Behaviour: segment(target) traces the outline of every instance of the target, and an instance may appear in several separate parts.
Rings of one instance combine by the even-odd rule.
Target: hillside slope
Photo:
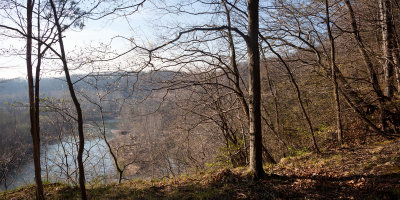
[[[246,176],[246,168],[226,169],[189,175],[171,179],[155,180],[151,181],[139,180],[128,181],[121,184],[102,185],[94,186],[88,189],[88,194],[91,199],[400,199],[400,140],[379,142],[372,145],[364,145],[353,148],[340,148],[327,151],[319,155],[314,153],[298,152],[297,156],[282,159],[278,165],[265,167],[268,175],[264,180],[254,183]],[[79,189],[59,183],[45,185],[45,192],[48,199],[79,199]],[[0,199],[34,199],[34,186],[28,186],[5,193],[0,193]]]

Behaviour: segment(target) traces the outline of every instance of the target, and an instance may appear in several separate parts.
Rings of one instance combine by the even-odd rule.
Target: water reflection
[[[42,179],[43,181],[54,182],[62,182],[72,184],[78,184],[78,173],[76,157],[78,150],[78,138],[70,136],[62,139],[63,141],[43,146],[41,149],[41,157]],[[107,182],[116,181],[116,170],[108,150],[106,144],[97,130],[94,126],[90,126],[84,130],[87,136],[89,136],[85,141],[85,150],[83,155],[86,181],[89,183]],[[21,186],[34,183],[34,171],[33,160],[31,159],[8,175],[8,184],[7,189],[9,190],[17,188]],[[108,127],[113,126],[112,121],[107,123]],[[110,129],[106,127],[107,135],[110,135]],[[4,184],[0,189],[5,190]]]

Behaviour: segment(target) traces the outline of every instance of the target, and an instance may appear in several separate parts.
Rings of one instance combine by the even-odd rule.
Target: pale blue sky
[[[149,14],[154,11],[142,7],[141,11],[130,16],[122,18],[107,18],[95,21],[91,20],[87,21],[83,30],[79,31],[68,30],[68,31],[64,33],[65,37],[65,44],[67,52],[71,52],[80,49],[84,48],[89,45],[94,46],[98,45],[101,43],[109,43],[113,37],[118,36],[116,35],[127,37],[136,37],[140,36],[140,38],[151,40],[154,36],[149,20],[151,20],[154,14]],[[5,78],[26,77],[26,69],[24,55],[16,56],[4,56],[4,54],[0,54],[0,78]],[[15,48],[22,49],[24,48],[25,41],[18,39],[6,38],[2,37],[0,40],[0,48],[8,48],[11,46]],[[114,40],[112,43],[112,47],[117,50],[123,50],[130,47],[128,43],[121,40]],[[4,19],[0,19],[0,23],[4,23],[7,25],[12,25]]]
[[[103,43],[109,43],[114,36],[122,36],[128,38],[134,38],[136,43],[143,45],[147,45],[158,44],[163,41],[159,40],[159,35],[166,35],[166,37],[174,37],[172,31],[161,27],[165,26],[173,27],[177,24],[184,26],[190,24],[206,24],[211,19],[204,16],[198,17],[185,14],[166,14],[161,11],[154,8],[154,3],[161,7],[165,4],[173,5],[180,0],[170,0],[166,1],[151,1],[145,3],[144,7],[141,7],[137,13],[124,17],[119,17],[111,16],[111,17],[95,21],[87,21],[83,30],[79,31],[68,31],[64,33],[65,37],[64,41],[68,55],[74,54],[78,51],[86,51],[88,46],[96,47]],[[7,57],[0,53],[0,78],[5,78],[26,77],[26,68],[24,59],[24,55]],[[6,48],[12,45],[23,50],[25,41],[21,40],[0,38],[0,48]],[[129,41],[121,39],[114,39],[111,46],[114,51],[123,52],[131,47]],[[48,69],[52,69],[61,63],[56,64],[52,63],[44,63],[44,76],[53,76],[54,73],[49,73]],[[201,9],[204,11],[210,8],[205,7],[192,7],[191,9],[198,11]],[[0,19],[0,23],[4,23],[4,19]],[[82,70],[75,73],[84,73]],[[125,61],[127,63],[132,63],[129,61]],[[190,2],[188,1],[181,2]]]

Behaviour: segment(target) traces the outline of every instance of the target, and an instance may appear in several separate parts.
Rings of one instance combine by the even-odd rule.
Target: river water
[[[78,180],[78,173],[76,160],[77,152],[77,146],[78,138],[69,136],[71,137],[64,137],[61,141],[47,145],[41,147],[41,153],[42,180],[50,182],[65,182],[71,184],[76,184]],[[86,183],[111,182],[116,180],[116,170],[108,149],[104,141],[93,126],[87,125],[85,129],[85,136],[92,135],[85,139],[85,150],[83,155]],[[33,161],[31,158],[7,177],[8,181],[7,190],[18,188],[25,185],[34,183],[34,170]],[[106,124],[106,132],[108,136],[111,136],[111,128],[115,128],[116,120],[108,120]],[[0,185],[0,191],[5,190],[5,185]]]

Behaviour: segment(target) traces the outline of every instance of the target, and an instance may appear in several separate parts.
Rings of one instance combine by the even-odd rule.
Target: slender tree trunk
[[[333,88],[333,92],[336,110],[336,123],[337,139],[339,143],[343,144],[343,129],[341,115],[340,98],[338,90],[338,86],[336,68],[337,68],[336,64],[335,43],[333,35],[331,29],[330,22],[329,1],[325,0],[326,20],[328,34],[330,42],[331,50],[330,62],[331,68],[331,73]]]
[[[100,90],[99,87],[98,78],[96,75],[95,80],[94,88],[96,91],[96,95],[98,99],[98,102],[91,100],[89,96],[85,95],[83,95],[88,101],[98,107],[100,113],[101,123],[101,128],[99,127],[100,130],[105,143],[111,156],[115,166],[119,175],[118,183],[122,182],[124,170],[125,170],[127,165],[123,166],[119,163],[118,159],[117,154],[115,154],[108,139],[107,138],[106,131],[104,114],[103,105],[103,98],[106,96],[101,96]]]
[[[274,126],[276,134],[277,133],[279,133],[281,129],[280,127],[281,127],[280,123],[279,106],[278,100],[277,93],[276,89],[273,86],[272,81],[270,77],[268,65],[265,63],[267,62],[264,50],[261,50],[261,53],[263,57],[263,61],[265,62],[264,66],[265,66],[266,75],[268,87],[270,88],[271,94],[273,97],[274,106],[275,112],[275,126]]]
[[[223,0],[223,4],[225,9],[228,26],[228,40],[230,49],[231,57],[230,59],[234,74],[234,87],[236,91],[236,94],[240,100],[243,110],[246,115],[246,116],[249,120],[249,107],[244,95],[244,94],[240,87],[240,73],[237,65],[236,58],[236,53],[231,28],[231,21],[230,12],[226,4],[225,0]]]
[[[230,48],[231,54],[231,65],[233,69],[234,75],[234,84],[235,92],[238,97],[240,100],[244,113],[246,114],[247,120],[250,120],[249,107],[244,94],[241,88],[240,87],[240,74],[236,60],[236,55],[234,42],[231,29],[231,23],[230,12],[226,4],[226,1],[221,2],[223,3],[225,10],[227,19],[228,27],[228,40]],[[263,144],[263,150],[267,158],[266,162],[276,164],[276,162],[265,147]]]
[[[41,178],[40,153],[40,144],[39,123],[38,114],[39,114],[38,104],[37,99],[35,102],[35,94],[33,82],[32,63],[32,28],[33,8],[34,4],[33,4],[32,0],[27,0],[27,35],[26,56],[26,60],[28,79],[29,95],[30,113],[31,133],[33,144],[33,153],[35,173],[36,189],[36,198],[40,200],[44,199],[44,195],[43,186]]]
[[[301,92],[297,83],[288,65],[286,64],[284,64],[288,72],[289,77],[291,81],[295,88],[299,105],[303,113],[309,127],[309,128],[312,138],[313,145],[315,149],[319,154],[320,152],[320,150],[318,146],[313,128],[311,120],[304,106],[301,95]],[[283,59],[280,60],[283,61]]]
[[[378,77],[376,73],[372,62],[369,55],[368,54],[360,34],[358,28],[354,12],[351,5],[350,0],[345,0],[346,5],[349,11],[349,14],[354,38],[356,41],[360,52],[364,60],[365,65],[366,65],[370,75],[370,79],[372,86],[380,101],[384,101],[384,95],[379,84]]]
[[[317,143],[311,120],[304,106],[301,95],[301,92],[297,83],[293,75],[289,66],[278,52],[275,51],[272,46],[267,40],[267,39],[260,34],[260,35],[262,39],[268,46],[273,53],[274,54],[278,57],[279,61],[283,64],[288,73],[289,78],[294,87],[296,91],[298,102],[301,109],[309,127],[310,132],[312,137],[314,147],[317,152],[320,153],[320,150]]]
[[[385,97],[379,84],[379,81],[372,62],[370,56],[369,56],[365,47],[358,28],[356,19],[354,11],[350,2],[350,0],[344,0],[349,12],[349,17],[351,21],[351,25],[354,38],[357,43],[358,48],[364,60],[364,62],[369,72],[369,78],[374,91],[378,98],[380,111],[381,114],[380,119],[382,125],[381,129],[384,134],[387,129],[386,119],[385,102]]]
[[[247,45],[248,53],[249,87],[249,97],[250,101],[249,106],[249,114],[250,118],[249,123],[250,131],[249,129],[250,139],[250,170],[253,174],[253,179],[257,180],[264,177],[265,173],[263,169],[262,152],[262,137],[261,114],[261,106],[260,108],[261,100],[260,73],[260,55],[258,42],[259,22],[259,0],[248,0],[248,40]]]
[[[36,130],[38,134],[39,142],[40,140],[40,93],[40,73],[42,60],[42,56],[44,52],[45,52],[47,48],[46,48],[42,54],[41,50],[42,44],[39,42],[38,41],[37,48],[37,63],[35,75],[35,93],[34,91],[35,97],[35,119],[37,124],[36,129]],[[40,26],[40,14],[38,11],[37,15],[38,19],[37,24],[37,32],[38,30],[37,37],[39,38],[41,37]],[[40,9],[40,0],[38,0],[38,6]],[[40,146],[40,141],[39,144]],[[40,148],[39,151],[40,153]]]
[[[273,86],[272,81],[270,77],[268,65],[266,64],[267,60],[265,54],[265,50],[261,48],[263,47],[260,44],[262,58],[265,64],[264,64],[266,72],[267,82],[269,88],[273,97],[275,113],[275,124],[274,126],[272,121],[271,124],[269,124],[266,118],[262,116],[262,118],[265,122],[270,128],[277,138],[288,151],[289,148],[286,142],[281,138],[279,134],[281,130],[280,120],[279,109],[278,110],[279,107],[278,98],[276,89]],[[267,110],[265,106],[263,105],[264,110]],[[266,149],[265,146],[264,149]],[[282,154],[285,155],[285,154],[286,153]]]
[[[341,83],[344,92],[348,93],[349,97],[355,101],[358,107],[359,106],[365,106],[370,104],[366,102],[365,101],[359,94],[356,89],[353,89],[351,85],[346,79],[342,73],[339,68],[336,68],[336,75],[338,83]],[[298,38],[303,42],[309,47],[313,50],[317,58],[316,62],[323,70],[327,72],[330,71],[330,70],[326,68],[324,64],[322,62],[322,58],[321,54],[314,45],[313,45],[309,42],[305,40],[301,37]],[[330,78],[332,77],[327,77]]]
[[[398,13],[399,6],[399,2],[397,0],[395,3],[394,1],[391,7],[392,24],[393,30],[393,51],[394,67],[396,79],[397,88],[397,92],[399,92],[400,94],[400,59],[399,40],[399,35],[397,29],[396,20],[398,20],[398,15],[395,14]]]
[[[392,19],[391,4],[390,0],[379,0],[379,4],[381,20],[382,36],[382,47],[384,62],[384,78],[385,84],[384,93],[390,100],[393,96],[395,88],[394,85],[394,71],[393,48],[393,41],[394,37]]]
[[[400,92],[400,58],[399,45],[398,36],[399,35],[395,34],[393,44],[394,49],[393,53],[394,63],[395,67],[394,68],[396,77],[397,87],[397,91]],[[395,26],[394,29],[396,30]]]
[[[50,2],[53,12],[56,27],[57,27],[59,46],[60,44],[61,58],[66,78],[67,83],[71,97],[75,106],[78,117],[78,125],[79,145],[77,159],[78,160],[79,176],[79,182],[81,193],[81,198],[84,200],[88,199],[87,198],[85,187],[85,177],[83,161],[84,142],[83,121],[82,110],[78,99],[75,93],[73,83],[70,76],[69,71],[65,50],[63,41],[61,23],[60,25],[59,19],[57,15],[57,11],[53,0],[50,0]]]
[[[114,152],[108,140],[106,135],[105,122],[103,108],[101,99],[98,87],[97,80],[96,78],[96,89],[99,100],[100,101],[98,105],[100,112],[101,119],[102,123],[102,133],[104,140],[111,155],[113,159],[115,165],[119,174],[118,184],[122,182],[123,174],[125,167],[121,167],[120,162],[119,164],[117,156]]]

